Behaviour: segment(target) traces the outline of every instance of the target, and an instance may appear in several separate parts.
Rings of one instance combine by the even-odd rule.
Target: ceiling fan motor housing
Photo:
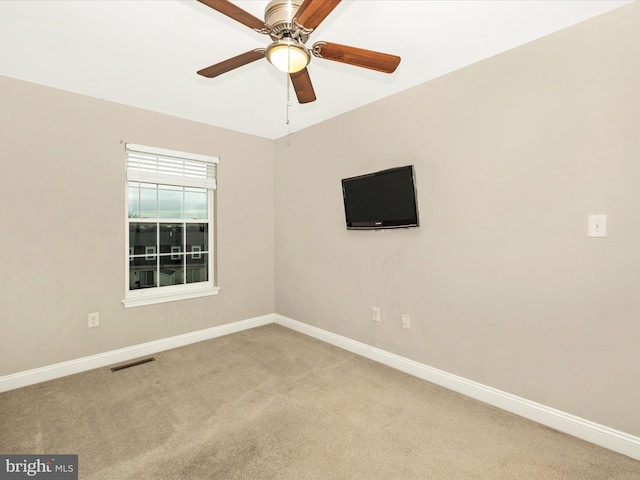
[[[293,38],[297,40],[301,43],[305,43],[308,39],[309,33],[302,30],[296,25],[293,22],[295,15],[302,3],[302,0],[273,0],[265,7],[265,23],[270,26],[271,30],[268,35],[275,41],[287,37]]]

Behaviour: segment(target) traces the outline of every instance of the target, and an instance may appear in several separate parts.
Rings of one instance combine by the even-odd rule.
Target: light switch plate
[[[607,215],[588,215],[588,237],[607,237]]]

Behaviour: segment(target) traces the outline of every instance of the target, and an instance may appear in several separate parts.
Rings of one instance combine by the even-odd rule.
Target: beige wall
[[[0,203],[2,266],[0,297],[0,376],[274,312],[273,177],[273,141],[267,140],[11,79],[0,76]],[[127,309],[121,304],[124,294],[124,187],[124,142],[220,156],[217,231],[218,244],[217,267],[220,294],[216,296]],[[100,312],[100,328],[87,329],[87,313]]]
[[[640,335],[640,28],[640,4],[636,3],[276,141],[275,205],[276,312],[289,317],[635,435],[640,435],[640,355],[637,345]],[[339,179],[408,163],[415,165],[421,222],[420,228],[389,231],[346,231]],[[608,214],[609,234],[605,239],[586,238],[588,214]],[[371,306],[381,307],[382,322],[371,321]],[[411,314],[412,329],[401,329],[402,313]]]

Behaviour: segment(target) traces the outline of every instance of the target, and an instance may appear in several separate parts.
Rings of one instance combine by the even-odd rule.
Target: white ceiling
[[[262,59],[211,80],[195,74],[197,70],[269,43],[270,39],[194,0],[121,0],[23,1],[1,0],[0,8],[0,74],[87,95],[272,139],[278,138],[351,110],[626,4],[632,1],[565,0],[529,1],[343,0],[310,37],[307,45],[323,40],[399,55],[403,59],[394,74],[388,75],[314,57],[308,68],[317,97],[317,102],[299,106],[292,89],[288,126],[286,105],[287,77]],[[241,8],[261,19],[268,0],[235,1]]]

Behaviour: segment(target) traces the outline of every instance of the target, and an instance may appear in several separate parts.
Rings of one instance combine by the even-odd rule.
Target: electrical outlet
[[[99,326],[100,323],[99,318],[99,312],[94,312],[96,313],[92,313],[88,314],[88,328],[100,327]]]
[[[372,319],[373,321],[380,322],[380,308],[378,307],[372,307]]]
[[[402,314],[402,328],[409,329],[410,329],[410,315],[406,314]]]

